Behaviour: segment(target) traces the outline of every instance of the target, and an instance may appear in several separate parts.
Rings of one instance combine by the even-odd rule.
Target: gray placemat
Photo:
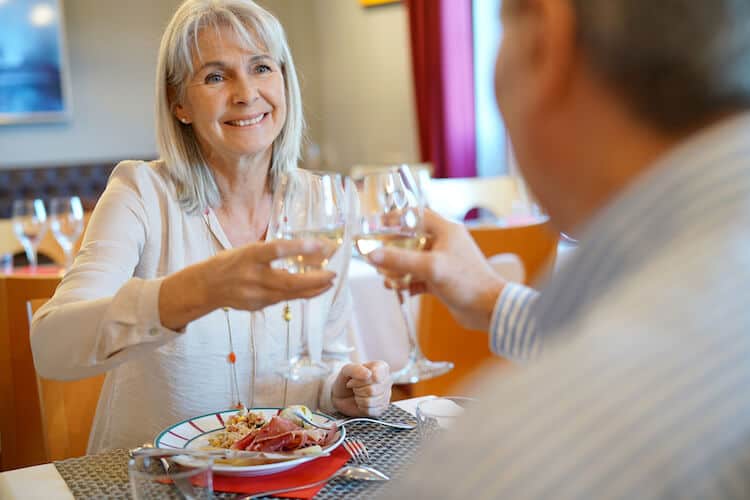
[[[55,466],[76,499],[86,500],[111,499],[131,499],[127,467],[128,457],[126,450],[115,450],[110,452],[55,462]],[[371,465],[393,478],[397,477],[405,465],[411,462],[419,444],[417,429],[410,431],[392,430],[376,424],[358,423],[347,427],[347,436],[362,440],[366,445],[371,458]],[[324,487],[315,498],[320,499],[351,499],[372,497],[383,483],[333,481]],[[381,418],[386,420],[403,421],[413,421],[412,415],[392,405]],[[163,499],[181,499],[180,494],[171,485],[164,485]],[[222,493],[216,493],[214,498],[231,500],[240,495]]]

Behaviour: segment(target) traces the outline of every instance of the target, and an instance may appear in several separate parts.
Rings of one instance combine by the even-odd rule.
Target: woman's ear
[[[172,87],[168,88],[167,95],[173,115],[181,122],[184,124],[192,123],[187,112],[185,108],[182,104],[177,102],[176,90]]]

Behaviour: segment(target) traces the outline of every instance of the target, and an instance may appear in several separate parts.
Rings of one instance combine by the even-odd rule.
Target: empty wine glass
[[[280,265],[291,273],[304,273],[325,268],[334,254],[342,244],[345,234],[345,202],[342,179],[339,174],[330,172],[314,172],[300,169],[282,174],[274,192],[271,220],[269,231],[270,237],[274,239],[313,239],[323,244],[323,251],[316,257],[299,255],[281,260]],[[310,300],[303,300],[302,335],[299,346],[289,353],[288,365],[280,371],[287,379],[298,380],[322,377],[330,372],[330,368],[321,361],[321,349],[311,349],[311,327]]]
[[[69,269],[72,264],[73,256],[73,246],[82,232],[83,228],[83,210],[81,202],[77,196],[71,197],[59,197],[53,198],[50,202],[50,225],[55,238],[65,254],[65,270]]]
[[[42,199],[26,199],[24,200],[14,200],[12,207],[12,222],[15,235],[21,243],[25,251],[32,272],[36,271],[37,267],[37,249],[47,229],[47,220],[45,207]]]
[[[414,177],[407,166],[403,165],[379,172],[366,175],[357,181],[361,183],[359,223],[354,232],[354,242],[360,254],[364,256],[381,247],[388,246],[412,250],[422,250],[426,245],[427,237],[423,229],[423,216],[425,205],[425,197],[418,179]],[[397,384],[414,383],[436,377],[453,369],[454,365],[448,361],[433,362],[424,357],[419,345],[412,314],[410,310],[410,300],[407,289],[411,279],[410,275],[398,276],[384,275],[397,295],[408,336],[410,348],[409,358],[406,366],[393,374],[393,381]]]

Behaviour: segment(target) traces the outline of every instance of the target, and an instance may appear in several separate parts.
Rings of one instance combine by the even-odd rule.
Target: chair
[[[487,332],[468,330],[462,327],[455,321],[446,307],[433,295],[425,295],[421,300],[418,319],[418,330],[421,348],[429,359],[454,361],[455,369],[445,375],[413,385],[409,391],[411,397],[430,394],[445,395],[463,393],[471,389],[472,375],[481,364],[510,364],[490,352]],[[539,279],[554,262],[558,240],[557,234],[546,221],[530,225],[510,227],[479,227],[470,229],[471,234],[484,254],[488,257],[503,253],[512,253],[518,255],[524,266],[527,283],[533,283]]]
[[[71,381],[61,381],[37,377],[43,436],[48,461],[52,461],[85,455],[92,424],[105,375]],[[29,322],[35,313],[48,299],[36,299],[28,302],[28,314]]]
[[[36,372],[34,367],[29,338],[29,324],[26,304],[30,300],[51,297],[60,280],[59,276],[41,275],[24,276],[14,275],[0,275],[0,405],[0,437],[2,441],[2,451],[0,469],[6,470],[48,462],[42,432],[42,420],[37,393]]]

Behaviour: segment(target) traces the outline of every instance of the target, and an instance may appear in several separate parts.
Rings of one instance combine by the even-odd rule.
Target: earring
[[[187,118],[180,118],[180,121],[184,124],[188,124],[189,122]]]

